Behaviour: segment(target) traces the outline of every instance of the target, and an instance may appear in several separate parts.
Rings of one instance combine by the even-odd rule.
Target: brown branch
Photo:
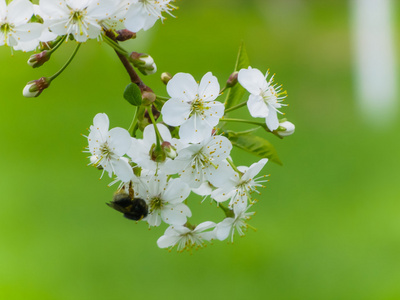
[[[133,67],[129,61],[128,58],[123,55],[119,53],[115,50],[116,53],[126,70],[130,78],[131,82],[136,84],[140,89],[142,93],[145,91],[149,92],[153,92],[151,88],[145,85],[145,84],[138,75]],[[118,43],[117,39],[115,35],[112,31],[106,31],[106,35],[117,43]]]

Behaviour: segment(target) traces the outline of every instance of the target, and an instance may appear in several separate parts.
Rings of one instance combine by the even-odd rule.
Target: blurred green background
[[[122,99],[122,92],[129,79],[113,52],[106,44],[93,41],[86,43],[68,69],[39,98],[27,99],[20,95],[25,83],[56,72],[73,50],[73,43],[66,44],[42,69],[31,69],[25,64],[29,54],[15,52],[12,57],[8,48],[0,47],[1,122],[0,239],[0,299],[80,300],[95,299],[226,299],[400,299],[400,255],[399,120],[384,128],[377,128],[363,121],[355,104],[349,6],[348,1],[249,1],[218,0],[194,1],[186,0],[178,3],[177,19],[169,18],[125,46],[131,50],[150,53],[157,63],[159,73],[144,80],[160,94],[167,95],[159,79],[161,71],[192,73],[198,80],[210,70],[223,84],[232,71],[240,41],[244,40],[253,67],[278,73],[275,80],[288,90],[286,116],[296,124],[296,134],[281,141],[273,136],[267,136],[276,147],[283,162],[283,167],[269,163],[266,171],[272,176],[256,208],[257,214],[250,222],[258,231],[249,231],[244,238],[236,238],[233,245],[221,241],[191,254],[157,249],[156,241],[166,227],[148,230],[146,224],[130,222],[103,204],[111,199],[114,189],[107,188],[108,178],[99,181],[99,172],[87,166],[86,155],[80,152],[86,145],[85,135],[96,112],[106,112],[113,126],[129,127],[133,109]],[[236,159],[246,165],[258,159],[235,150]],[[202,222],[209,210],[220,212],[204,203]]]

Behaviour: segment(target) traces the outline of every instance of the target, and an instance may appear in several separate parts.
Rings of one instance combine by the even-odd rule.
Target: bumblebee
[[[134,193],[132,188],[132,184],[130,182],[129,189],[129,194],[122,191],[118,191],[114,196],[111,202],[106,204],[112,208],[122,213],[123,213],[124,217],[128,219],[138,221],[144,218],[148,215],[148,207],[146,203],[143,199],[139,198],[134,198]]]

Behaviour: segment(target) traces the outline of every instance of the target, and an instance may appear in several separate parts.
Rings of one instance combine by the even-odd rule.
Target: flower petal
[[[121,156],[125,155],[130,148],[132,141],[131,137],[128,131],[122,128],[118,127],[111,129],[108,134],[109,142],[109,146],[116,155]]]
[[[162,108],[161,112],[163,116],[163,121],[167,124],[173,126],[179,126],[186,122],[189,117],[191,109],[191,105],[189,103],[177,98],[172,98],[166,102]]]
[[[210,71],[203,76],[198,89],[198,94],[200,99],[203,99],[203,101],[212,101],[216,99],[219,95],[220,90],[220,86],[218,80],[215,76],[214,77]]]
[[[251,94],[247,103],[248,108],[250,113],[252,117],[259,117],[264,118],[268,116],[270,110],[263,100],[264,99],[260,96],[255,95]]]
[[[167,83],[167,91],[171,98],[176,98],[187,102],[195,100],[197,97],[198,85],[192,75],[187,73],[178,73]]]
[[[256,95],[258,95],[269,86],[263,74],[258,69],[254,69],[250,67],[247,69],[242,69],[239,71],[238,78],[239,83],[250,93]]]

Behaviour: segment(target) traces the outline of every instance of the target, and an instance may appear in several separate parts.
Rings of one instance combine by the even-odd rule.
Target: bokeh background
[[[352,2],[342,0],[281,0],[220,0],[178,1],[177,19],[169,18],[127,45],[130,50],[150,53],[156,61],[160,72],[144,80],[160,94],[167,95],[158,75],[163,71],[192,73],[197,79],[211,70],[223,84],[233,69],[240,40],[245,42],[252,66],[264,71],[269,68],[288,91],[286,115],[296,126],[296,134],[282,140],[266,135],[275,146],[284,165],[267,164],[270,180],[257,206],[257,214],[250,222],[258,231],[249,230],[244,238],[236,238],[234,244],[219,242],[191,254],[157,249],[156,241],[166,228],[147,229],[146,224],[130,222],[104,204],[111,199],[114,189],[107,187],[108,179],[98,180],[100,174],[95,169],[86,167],[87,159],[81,151],[86,145],[85,135],[96,112],[106,112],[113,126],[129,127],[133,109],[122,99],[122,92],[129,79],[108,45],[92,41],[84,45],[71,65],[39,98],[27,99],[20,94],[26,82],[56,72],[73,51],[73,43],[66,44],[42,69],[31,69],[25,64],[29,54],[15,52],[12,57],[8,48],[0,47],[0,134],[1,138],[0,157],[0,299],[80,300],[137,299],[364,299],[400,299],[400,222],[399,153],[400,145],[398,109],[394,104],[384,122],[376,122],[363,113],[357,95]],[[399,6],[393,6],[390,11],[393,17],[393,52],[398,62],[399,32]],[[210,211],[219,211],[205,203],[196,207],[202,222]],[[245,164],[253,163],[257,158],[235,150],[235,158]]]

